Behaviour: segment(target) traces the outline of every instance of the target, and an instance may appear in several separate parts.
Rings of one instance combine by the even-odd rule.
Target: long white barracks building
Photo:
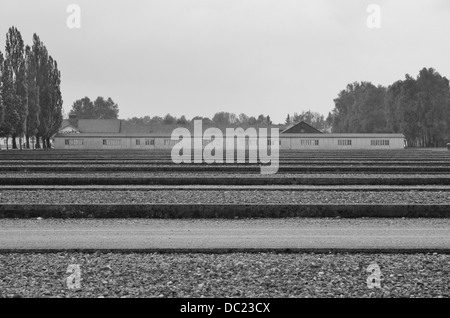
[[[68,120],[64,120],[60,132],[54,136],[54,149],[149,149],[170,149],[180,141],[171,139],[171,135],[176,126],[155,125],[154,127],[134,125],[118,119],[101,119],[97,120],[85,119],[77,120],[74,115]],[[264,126],[270,134],[270,128],[280,129],[279,144],[281,150],[287,150],[340,149],[344,150],[359,149],[403,149],[405,145],[405,138],[403,134],[338,134],[322,133],[304,122],[301,122],[281,131],[280,126]],[[202,140],[203,145],[210,144],[211,140]],[[245,138],[244,142],[248,145],[251,140]],[[192,131],[193,125],[184,127]],[[202,127],[206,129],[211,127]]]

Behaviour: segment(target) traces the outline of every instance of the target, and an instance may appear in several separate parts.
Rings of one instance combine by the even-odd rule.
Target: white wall
[[[281,145],[279,149],[292,150],[337,149],[347,150],[356,149],[404,149],[404,139],[396,137],[390,138],[362,137],[344,137],[340,138],[330,137],[317,137],[313,138],[297,137],[290,137],[280,136]],[[163,141],[170,139],[169,137],[133,137],[135,138],[125,137],[110,138],[104,137],[81,137],[74,135],[72,136],[64,136],[55,138],[54,145],[56,149],[140,149],[144,150],[163,149],[171,149],[175,142],[168,144]],[[83,139],[83,145],[65,145],[65,139]],[[371,140],[389,140],[389,146],[371,146]],[[103,145],[103,139],[111,139],[120,140],[120,143],[116,145]],[[351,146],[344,146],[338,145],[338,140],[352,140]],[[145,145],[145,139],[155,139],[155,145]],[[302,145],[301,140],[312,140],[312,145]],[[319,140],[319,146],[314,145],[314,140]],[[136,139],[140,139],[140,145],[136,145]],[[207,144],[204,142],[203,147]]]

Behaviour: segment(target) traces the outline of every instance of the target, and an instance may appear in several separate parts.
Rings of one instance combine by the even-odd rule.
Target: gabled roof
[[[302,122],[295,124],[294,125],[289,127],[285,130],[280,133],[285,134],[287,133],[290,134],[304,134],[302,133],[309,134],[319,134],[323,133],[310,125],[303,121]]]
[[[82,133],[120,133],[121,121],[117,119],[78,119],[78,130]]]
[[[172,125],[157,124],[145,125],[138,125],[124,121],[118,120],[104,120],[106,119],[94,120],[80,119],[78,122],[77,137],[160,137],[170,137],[173,131],[177,128],[186,128],[192,135],[194,132],[194,125],[191,123],[184,125],[180,125],[176,124]],[[245,130],[251,127],[244,125],[217,126],[212,124],[202,124],[202,132],[209,128],[218,128],[225,136],[227,127],[232,129],[241,128]],[[260,125],[254,128],[258,131],[259,128],[266,128],[269,134],[271,133],[270,128],[281,129],[285,127],[276,125]],[[59,137],[68,137],[68,134],[60,134]]]

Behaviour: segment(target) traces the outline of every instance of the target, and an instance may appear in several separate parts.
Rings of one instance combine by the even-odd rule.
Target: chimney
[[[69,124],[74,127],[77,128],[78,126],[78,119],[76,114],[70,114],[69,117]]]

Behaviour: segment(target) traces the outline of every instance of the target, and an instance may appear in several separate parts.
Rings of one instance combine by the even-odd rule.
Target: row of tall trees
[[[345,90],[341,91],[335,101],[335,107],[328,119],[332,124],[332,131],[338,133],[379,133],[383,132],[396,133],[404,133],[410,147],[439,147],[450,141],[450,91],[449,80],[441,75],[432,68],[423,68],[415,79],[407,74],[404,80],[397,81],[388,87],[376,86],[368,82],[355,83],[349,84]]]
[[[202,120],[204,124],[218,125],[222,126],[231,125],[242,125],[246,126],[253,125],[271,125],[272,122],[269,116],[262,115],[262,114],[257,117],[247,115],[243,113],[237,115],[233,113],[225,112],[218,112],[211,119],[207,117],[196,116],[189,120],[183,115],[178,118],[169,114],[168,114],[163,117],[156,116],[152,117],[148,116],[142,117],[135,117],[127,119],[126,121],[136,124],[141,125],[159,124],[168,125],[172,125],[176,124],[183,125],[189,124],[195,120]]]
[[[23,147],[23,138],[25,138],[25,146],[30,149],[30,137],[36,137],[36,148],[45,148],[50,147],[50,139],[60,128],[62,121],[62,97],[60,89],[61,76],[57,63],[49,54],[45,46],[36,34],[33,35],[33,46],[25,45],[20,32],[13,26],[8,31],[6,38],[5,55],[0,50],[0,137],[12,138],[12,146],[14,150],[18,148],[16,140],[19,139],[19,148]]]

